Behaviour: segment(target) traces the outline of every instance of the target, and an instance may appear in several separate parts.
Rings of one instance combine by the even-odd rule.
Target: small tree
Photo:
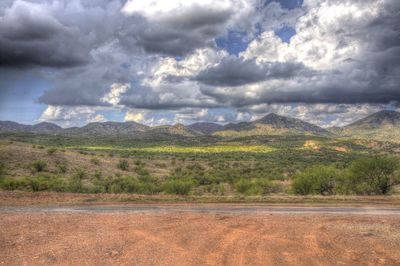
[[[373,194],[377,195],[388,194],[391,190],[393,186],[400,183],[400,176],[398,171],[399,165],[398,161],[394,158],[390,157],[379,157],[375,157],[358,159],[351,164],[349,168],[349,186],[356,194],[366,194],[370,195]]]

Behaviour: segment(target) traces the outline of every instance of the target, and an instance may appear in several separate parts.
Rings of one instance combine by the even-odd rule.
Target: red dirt
[[[0,213],[0,264],[5,265],[176,265],[364,265],[400,265],[400,222],[398,217],[384,217],[317,215],[235,215],[183,213],[137,214],[132,213],[116,214],[29,213]]]

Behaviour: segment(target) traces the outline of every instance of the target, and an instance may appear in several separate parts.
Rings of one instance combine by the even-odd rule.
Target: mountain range
[[[0,121],[0,133],[15,133],[20,132],[25,133],[46,134],[72,136],[107,136],[116,137],[120,136],[151,137],[179,136],[184,137],[192,137],[212,135],[222,137],[244,137],[272,135],[303,135],[331,137],[365,138],[386,141],[400,141],[400,113],[395,111],[389,111],[385,110],[373,114],[344,127],[338,127],[325,129],[299,119],[282,116],[272,113],[267,115],[260,119],[249,122],[231,123],[224,125],[206,122],[200,122],[185,126],[181,124],[150,127],[136,122],[102,122],[90,123],[82,127],[63,128],[53,123],[44,122],[33,125],[25,125],[10,121]]]

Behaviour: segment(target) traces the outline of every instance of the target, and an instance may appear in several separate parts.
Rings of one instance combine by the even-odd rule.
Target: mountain
[[[343,137],[357,138],[366,139],[370,139],[384,141],[400,142],[400,113],[395,111],[384,110],[375,113],[366,117],[346,126],[339,128],[331,128],[330,130],[335,133]]]
[[[25,132],[41,134],[54,134],[58,133],[62,131],[62,128],[57,125],[52,123],[44,122],[38,124],[32,125],[25,125],[10,121],[0,121],[0,132]]]
[[[149,130],[148,133],[154,136],[171,135],[188,137],[192,137],[200,135],[200,133],[192,130],[189,128],[181,124],[178,124],[174,125],[166,125],[154,127]]]
[[[0,132],[23,132],[72,136],[76,137],[83,136],[101,136],[114,137],[121,136],[128,137],[157,139],[183,137],[195,137],[203,135],[212,135],[224,137],[247,137],[261,135],[305,135],[328,136],[333,134],[324,129],[298,119],[281,116],[274,114],[270,114],[260,119],[250,122],[231,123],[224,126],[213,123],[197,123],[187,126],[180,124],[151,127],[134,122],[100,122],[90,123],[82,127],[62,128],[54,124],[45,122],[34,125],[24,125],[9,121],[0,121]]]
[[[81,127],[68,128],[63,130],[62,134],[72,135],[95,136],[121,136],[134,135],[138,133],[142,133],[147,131],[150,127],[134,122],[93,122],[95,123],[90,123],[85,126]]]
[[[199,122],[187,126],[187,128],[188,128],[193,131],[199,132],[206,135],[210,135],[217,131],[222,129],[223,127],[222,125],[214,123],[204,122]]]
[[[34,133],[49,134],[60,133],[62,130],[63,129],[59,126],[55,124],[46,122],[43,122],[32,126],[32,132]]]
[[[94,136],[111,137],[122,137],[149,138],[165,139],[176,138],[177,136],[186,137],[193,137],[202,135],[202,133],[193,130],[181,124],[152,127],[133,122],[98,122],[90,123],[82,127],[78,127],[62,128],[54,124],[45,122],[34,125],[23,125],[15,122],[7,121],[0,121],[0,133],[33,133],[42,134],[59,135],[75,137],[79,137],[83,136],[88,137]]]
[[[0,121],[0,132],[23,132],[29,130],[29,128],[32,126],[27,125],[23,125],[15,122],[9,121]]]
[[[322,128],[295,118],[285,117],[272,113],[267,115],[260,119],[250,122],[242,122],[234,124],[232,123],[225,126],[220,130],[214,133],[215,135],[229,137],[241,137],[261,135],[305,135],[326,136],[330,136],[333,134],[328,131]]]

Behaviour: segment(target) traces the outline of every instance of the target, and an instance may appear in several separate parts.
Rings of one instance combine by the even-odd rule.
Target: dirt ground
[[[400,223],[399,216],[360,216],[316,214],[312,215],[298,214],[251,214],[181,213],[177,212],[167,213],[53,213],[36,212],[25,213],[1,212],[0,217],[0,265],[167,265],[400,265]]]

